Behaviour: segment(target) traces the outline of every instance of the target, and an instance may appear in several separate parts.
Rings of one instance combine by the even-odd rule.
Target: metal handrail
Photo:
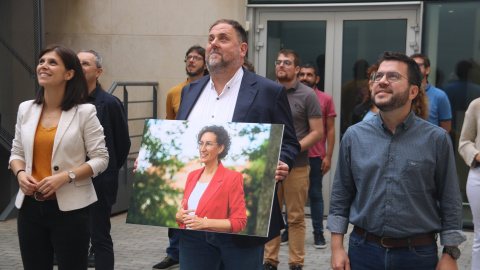
[[[118,86],[123,86],[123,103],[125,110],[127,121],[132,121],[148,119],[153,119],[157,118],[157,99],[158,95],[157,88],[159,84],[158,82],[117,82],[115,81],[112,85],[108,91],[108,93],[112,94]],[[152,99],[150,100],[133,101],[129,101],[129,94],[126,86],[152,86],[153,88]],[[141,118],[129,118],[129,112],[128,105],[135,103],[150,103],[151,101],[153,108],[152,112],[152,116]],[[130,134],[130,138],[135,138],[143,136],[143,134],[133,134],[135,135]],[[124,165],[125,177],[125,181],[127,178],[127,161]],[[129,154],[138,154],[138,152],[134,152],[130,151]]]

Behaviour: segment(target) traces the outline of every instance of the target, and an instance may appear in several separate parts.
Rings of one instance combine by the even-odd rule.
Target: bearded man
[[[327,227],[331,232],[331,265],[333,269],[422,269],[458,269],[456,260],[461,255],[458,246],[467,239],[462,231],[462,203],[455,165],[455,159],[449,135],[445,130],[417,117],[412,110],[412,101],[416,98],[421,86],[422,80],[420,68],[414,60],[403,54],[386,51],[380,58],[378,71],[372,75],[372,101],[379,109],[379,115],[348,128],[342,139],[336,171],[333,184],[330,211],[327,222]],[[348,227],[348,223],[355,225],[349,240],[348,256],[343,246],[343,239]],[[444,246],[442,258],[438,260],[437,249],[437,234],[440,234],[440,244]]]

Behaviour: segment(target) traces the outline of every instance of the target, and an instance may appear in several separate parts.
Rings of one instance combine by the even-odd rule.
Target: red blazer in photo
[[[225,168],[220,161],[216,171],[208,186],[200,199],[195,215],[201,218],[214,219],[228,219],[231,224],[231,233],[237,233],[243,231],[246,225],[247,220],[246,209],[246,205],[244,200],[243,177],[241,173]],[[204,168],[189,172],[184,193],[184,200],[187,202]],[[181,228],[185,229],[185,224],[179,224]],[[185,204],[184,209],[187,210],[187,204]]]

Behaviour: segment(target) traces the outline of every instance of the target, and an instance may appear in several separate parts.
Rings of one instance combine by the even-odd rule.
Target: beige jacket
[[[105,143],[103,129],[96,116],[96,110],[94,106],[90,104],[83,104],[72,108],[67,111],[63,111],[58,125],[54,141],[51,164],[51,171],[53,175],[63,172],[81,165],[85,162],[87,155],[91,159],[87,162],[93,170],[93,177],[98,175],[107,168],[109,158]],[[32,174],[33,145],[36,129],[39,121],[42,109],[42,105],[34,104],[31,99],[20,104],[18,112],[14,138],[9,163],[14,159],[22,160],[26,165],[26,172]],[[59,208],[63,211],[68,211],[83,208],[95,202],[97,198],[92,182],[91,177],[87,179],[77,179],[60,187],[56,192]],[[19,190],[15,204],[17,208],[21,208],[25,196],[23,192]]]
[[[475,156],[480,153],[480,97],[471,102],[466,112],[459,142],[459,147],[458,151],[468,166],[473,167],[478,163],[475,160]]]

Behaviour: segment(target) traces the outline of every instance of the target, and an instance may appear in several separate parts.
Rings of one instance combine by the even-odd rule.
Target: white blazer
[[[96,115],[96,110],[94,106],[90,104],[82,104],[72,108],[67,111],[62,111],[55,136],[54,141],[51,163],[51,171],[53,175],[66,171],[79,166],[85,162],[87,155],[91,159],[87,162],[93,170],[93,177],[98,175],[107,168],[109,158],[105,143],[103,129]],[[32,174],[32,166],[34,138],[41,114],[43,105],[34,104],[32,100],[21,102],[18,112],[14,138],[9,163],[14,159],[22,160],[26,165],[26,173]],[[86,179],[77,179],[73,182],[62,185],[56,192],[59,209],[63,211],[68,211],[83,208],[95,202],[97,198],[91,178]],[[15,204],[17,208],[21,208],[25,195],[20,188],[17,195]]]

